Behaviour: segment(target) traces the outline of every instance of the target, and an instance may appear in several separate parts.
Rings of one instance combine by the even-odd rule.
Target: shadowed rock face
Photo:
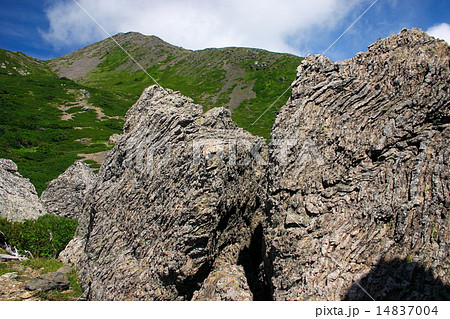
[[[419,263],[412,261],[409,257],[405,260],[395,258],[388,261],[383,261],[374,266],[368,274],[359,280],[359,282],[354,282],[344,299],[347,300],[376,300],[399,301],[420,300],[437,300],[448,301],[450,298],[450,286],[448,282],[444,283],[440,278],[435,275],[433,267],[425,267]],[[362,286],[366,291],[362,291]]]
[[[308,56],[299,67],[292,96],[277,117],[268,150],[262,140],[236,127],[226,109],[218,108],[203,114],[200,106],[180,94],[153,86],[146,89],[139,100],[128,112],[123,134],[107,157],[83,205],[77,235],[59,258],[74,262],[80,268],[81,280],[87,298],[94,300],[252,300],[362,300],[370,298],[366,292],[376,299],[445,299],[449,281],[449,207],[450,77],[448,44],[430,37],[419,30],[410,30],[378,41],[366,51],[347,61],[333,63],[323,56]]]
[[[84,206],[84,215],[80,220],[78,235],[84,239],[84,248],[79,261],[81,280],[88,299],[103,300],[133,299],[158,300],[191,299],[193,294],[212,271],[221,273],[223,264],[236,264],[241,250],[250,244],[253,231],[262,221],[261,205],[263,196],[266,149],[263,139],[251,135],[236,126],[231,120],[229,110],[218,108],[203,114],[202,108],[180,94],[154,86],[146,89],[139,100],[128,112],[123,134],[113,150],[107,156]],[[76,246],[80,243],[75,241],[69,247]],[[245,291],[248,284],[243,282],[242,286]],[[244,291],[244,295],[252,294]]]
[[[47,212],[39,200],[35,188],[28,179],[21,176],[17,170],[17,166],[13,161],[6,159],[0,159],[0,217],[6,218],[10,221],[17,221],[22,222],[28,219],[35,219]]]
[[[41,196],[41,200],[48,211],[48,212],[59,216],[73,219],[77,219],[80,215],[89,187],[93,184],[95,176],[92,172],[87,164],[83,162],[76,162],[56,179],[51,182]]]
[[[354,282],[367,275],[382,262],[395,268],[395,263],[387,263],[396,258],[418,263],[448,284],[449,280],[449,195],[450,95],[449,47],[446,42],[435,39],[418,30],[405,31],[378,41],[370,47],[368,52],[360,53],[348,61],[333,63],[323,56],[308,56],[299,67],[291,98],[281,111],[273,128],[270,156],[269,180],[272,208],[265,234],[271,271],[274,298],[278,300],[338,300],[344,298]],[[387,291],[393,291],[393,280],[389,280],[390,271],[385,269],[384,275],[377,278],[385,283]],[[354,300],[367,298],[363,290],[354,289],[350,295]],[[420,296],[412,285],[408,295]],[[412,271],[410,280],[416,280]],[[393,298],[393,293],[384,295]]]

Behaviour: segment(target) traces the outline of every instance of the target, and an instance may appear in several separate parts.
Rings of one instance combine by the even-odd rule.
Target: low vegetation
[[[26,255],[25,251],[29,251],[35,257],[55,258],[66,246],[73,237],[77,226],[77,221],[49,214],[40,217],[35,220],[28,220],[22,223],[18,222],[11,222],[4,218],[0,218],[0,230],[6,238],[8,245],[16,247],[22,255]]]
[[[275,53],[257,49],[241,48],[208,49],[200,51],[181,50],[172,47],[168,44],[161,44],[164,53],[159,52],[165,59],[148,63],[145,56],[139,48],[134,48],[131,43],[129,49],[133,56],[140,57],[139,62],[143,65],[150,65],[145,69],[158,83],[164,87],[179,91],[184,95],[191,97],[197,103],[203,105],[206,110],[216,107],[229,105],[234,89],[251,87],[255,97],[249,97],[245,99],[237,106],[233,106],[233,119],[241,127],[256,135],[264,137],[268,140],[277,112],[286,101],[290,93],[288,89],[296,74],[296,68],[303,59],[293,55]],[[134,101],[138,98],[144,88],[155,83],[143,71],[138,69],[125,53],[120,48],[114,48],[102,57],[102,62],[81,80],[87,85],[123,95]],[[253,125],[254,121],[264,112],[266,113]],[[285,93],[278,101],[274,103],[284,91]]]
[[[31,300],[77,300],[81,296],[82,292],[76,269],[73,269],[67,276],[70,283],[70,289],[66,291],[50,290],[52,291],[41,291],[30,293],[21,293],[23,285],[30,280],[38,275],[50,272],[54,272],[64,265],[61,261],[55,259],[73,237],[77,226],[77,221],[64,218],[52,215],[44,215],[35,220],[28,220],[22,223],[16,222],[10,222],[4,218],[0,218],[0,230],[2,237],[2,241],[6,239],[6,243],[0,242],[0,244],[6,244],[17,249],[20,254],[28,256],[30,258],[23,261],[13,260],[0,262],[0,276],[9,273],[18,273],[11,283],[0,287],[0,298],[4,294],[10,296],[15,296],[13,300],[21,300],[31,298]],[[0,248],[0,254],[6,254],[7,252]]]

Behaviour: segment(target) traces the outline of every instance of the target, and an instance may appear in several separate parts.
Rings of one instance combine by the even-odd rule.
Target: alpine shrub
[[[77,221],[53,215],[47,214],[35,220],[28,220],[22,223],[18,222],[11,222],[4,218],[0,218],[0,230],[4,235],[8,244],[16,247],[22,254],[26,250],[30,251],[34,257],[56,257],[65,247],[73,237],[77,226]]]

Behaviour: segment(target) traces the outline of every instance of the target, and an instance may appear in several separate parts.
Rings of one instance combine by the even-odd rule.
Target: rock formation
[[[0,217],[6,218],[10,221],[17,221],[21,222],[28,219],[35,219],[47,212],[39,200],[34,186],[33,186],[29,180],[21,176],[18,172],[17,166],[13,161],[6,159],[0,159]]]
[[[139,299],[144,300],[189,300],[206,279],[205,290],[212,273],[242,273],[242,267],[225,267],[237,264],[242,250],[250,245],[253,232],[262,223],[262,209],[265,187],[264,183],[267,148],[263,140],[248,133],[237,127],[231,120],[230,112],[223,108],[217,108],[203,114],[202,108],[180,94],[154,86],[146,89],[138,101],[127,113],[124,133],[103,163],[93,188],[89,191],[77,232],[78,236],[63,254],[65,260],[76,260],[80,269],[80,277],[88,299],[101,300]],[[238,293],[226,295],[230,299],[244,295],[252,296],[245,277],[238,274],[241,289]],[[83,247],[83,252],[77,251],[76,247]]]
[[[291,98],[277,117],[268,150],[262,140],[236,127],[226,109],[218,108],[203,114],[200,106],[176,92],[167,91],[155,86],[147,88],[127,114],[124,132],[104,162],[83,206],[76,237],[62,254],[63,259],[77,264],[87,299],[96,300],[271,300],[448,299],[450,277],[449,268],[449,207],[450,77],[448,44],[430,37],[419,30],[405,31],[378,41],[365,51],[346,61],[333,63],[324,56],[308,56],[299,67]]]
[[[41,199],[48,212],[59,216],[74,219],[78,218],[85,200],[85,196],[95,177],[88,165],[84,162],[78,161],[72,165],[62,174],[56,179],[50,182],[49,185],[41,195]]]
[[[308,56],[299,67],[291,97],[278,116],[273,129],[270,156],[269,180],[272,208],[265,231],[268,259],[271,263],[271,277],[274,300],[405,299],[448,299],[450,277],[448,212],[450,205],[449,181],[450,109],[450,94],[449,45],[444,41],[437,40],[418,30],[404,30],[399,34],[380,40],[370,46],[368,52],[358,54],[348,61],[333,63],[324,56]]]

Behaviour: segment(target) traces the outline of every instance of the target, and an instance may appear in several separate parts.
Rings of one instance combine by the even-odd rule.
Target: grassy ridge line
[[[279,100],[274,107],[261,118],[256,125],[251,125],[289,86],[296,76],[296,69],[302,58],[289,54],[275,53],[259,49],[245,48],[234,48],[208,49],[196,51],[188,50],[171,45],[156,37],[132,32],[113,36],[146,70],[154,78],[164,87],[170,88],[194,99],[196,103],[203,105],[206,110],[219,106],[225,106],[233,110],[233,118],[238,125],[254,134],[268,138],[278,109],[288,98],[289,94]],[[123,95],[134,101],[138,98],[144,88],[155,83],[110,39],[92,45],[63,57],[47,62],[50,67],[61,74],[73,75],[78,83]],[[71,67],[81,61],[92,62],[94,66],[83,75],[70,73]],[[233,99],[238,93],[243,95],[238,104]]]

